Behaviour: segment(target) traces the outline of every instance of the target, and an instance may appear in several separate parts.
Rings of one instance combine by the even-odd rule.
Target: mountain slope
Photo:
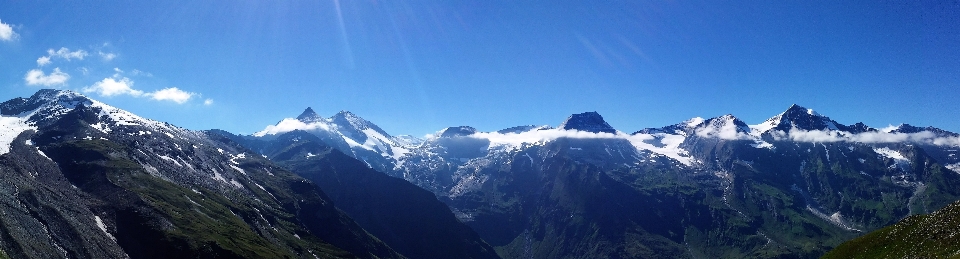
[[[42,90],[29,98],[18,98],[0,104],[4,153],[0,159],[3,213],[0,217],[0,248],[12,258],[163,258],[204,257],[227,258],[294,258],[325,257],[398,258],[402,257],[358,226],[335,207],[328,197],[311,183],[283,169],[228,140],[145,119],[69,91]]]
[[[404,180],[388,176],[369,168],[363,163],[329,146],[313,134],[298,130],[278,135],[268,140],[257,138],[245,138],[222,133],[258,150],[264,155],[293,172],[312,181],[326,191],[337,204],[363,227],[405,256],[412,258],[499,258],[494,250],[471,229],[458,221],[445,204],[437,200],[434,195]]]
[[[960,200],[930,214],[910,216],[893,225],[871,232],[865,235],[841,244],[821,258],[960,258],[960,227]]]

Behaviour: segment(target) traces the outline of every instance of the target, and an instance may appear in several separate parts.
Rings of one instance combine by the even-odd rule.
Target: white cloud
[[[152,73],[146,72],[136,69],[135,69],[131,71],[131,74],[135,76],[140,76],[153,77]]]
[[[51,63],[51,58],[48,56],[43,56],[39,58],[38,57],[37,62],[38,66],[42,66],[41,67]]]
[[[276,125],[269,125],[263,130],[252,135],[256,136],[275,135],[284,133],[296,130],[301,130],[308,131],[320,129],[323,130],[330,130],[330,126],[323,122],[305,123],[296,119],[292,118],[286,118],[281,121]]]
[[[839,142],[845,140],[840,135],[838,131],[829,131],[813,130],[809,131],[792,128],[787,135],[790,139],[790,140],[798,142],[815,142],[820,143]]]
[[[935,133],[928,131],[923,131],[915,133],[893,133],[881,131],[877,132],[867,132],[855,134],[840,131],[826,130],[813,130],[809,131],[796,129],[794,128],[787,132],[778,131],[774,132],[773,137],[778,140],[790,140],[800,142],[814,142],[819,143],[842,142],[864,143],[869,144],[896,143],[905,143],[928,144],[943,146],[960,146],[960,137],[938,137]]]
[[[37,59],[37,65],[41,67],[52,63],[52,58],[60,58],[65,59],[69,61],[73,59],[83,60],[86,56],[90,55],[84,50],[70,51],[68,48],[62,47],[60,49],[55,51],[52,49],[47,50],[48,56],[42,56]]]
[[[141,90],[133,89],[134,80],[118,75],[123,72],[119,68],[115,68],[116,74],[112,77],[106,78],[88,87],[81,89],[85,92],[92,92],[102,96],[108,97],[122,95],[129,95],[135,97],[148,97],[154,100],[161,101],[171,101],[179,104],[183,104],[195,96],[199,96],[199,94],[181,90],[175,87],[167,88],[148,93]]]
[[[69,61],[73,59],[83,60],[86,56],[90,55],[86,51],[82,50],[73,51],[71,52],[68,48],[62,47],[59,50],[55,51],[53,49],[49,49],[47,52],[50,57],[59,57],[65,59]]]
[[[14,32],[12,26],[8,24],[2,23],[2,21],[0,21],[0,41],[12,41],[18,37],[18,33]]]
[[[99,56],[104,60],[106,61],[110,61],[117,57],[117,54],[113,53],[107,53],[100,51],[98,51]]]
[[[213,104],[214,102],[213,100],[208,98],[208,100],[207,98],[204,102],[204,106],[205,105],[209,106]]]
[[[194,96],[198,94],[195,93],[182,91],[176,87],[172,87],[159,90],[148,94],[152,99],[160,101],[172,101],[177,103],[182,104],[186,102]]]
[[[112,78],[105,78],[91,86],[87,87],[82,90],[85,92],[93,92],[106,97],[121,95],[130,95],[135,97],[139,97],[145,95],[142,91],[133,89],[132,86],[134,82],[128,78],[120,78],[119,80]]]
[[[718,128],[708,126],[696,130],[696,134],[701,137],[710,138],[717,138],[725,140],[731,140],[750,139],[751,137],[747,134],[737,131],[737,125],[731,122],[729,122]]]
[[[38,69],[33,69],[27,72],[24,79],[28,85],[42,85],[44,86],[61,85],[65,84],[70,77],[69,75],[59,70],[59,68],[55,68],[48,76],[42,70]]]

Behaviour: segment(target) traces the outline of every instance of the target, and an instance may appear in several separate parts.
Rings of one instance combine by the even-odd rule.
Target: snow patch
[[[679,147],[686,137],[681,135],[676,135],[663,133],[647,134],[640,133],[631,135],[620,132],[614,133],[601,132],[597,133],[584,131],[557,129],[543,129],[518,133],[479,132],[466,137],[485,139],[490,141],[492,146],[505,146],[515,149],[522,147],[526,144],[536,144],[551,141],[562,138],[587,139],[622,139],[627,140],[638,150],[646,150],[669,157],[686,165],[690,165],[694,162],[693,158],[689,156],[688,152]],[[664,145],[655,145],[644,142],[645,141],[656,139]],[[577,149],[574,146],[570,149]]]
[[[955,163],[953,164],[949,164],[945,166],[946,168],[955,172],[960,173],[960,163]]]
[[[230,167],[239,172],[245,175],[248,174],[243,169],[235,165],[229,165]]]
[[[29,115],[22,117],[14,117],[4,116],[0,117],[0,154],[4,154],[9,153],[13,140],[21,133],[27,130],[36,130],[37,128],[32,122],[28,122]]]
[[[239,165],[239,162],[237,162],[237,159],[242,159],[246,158],[246,157],[245,153],[239,153],[241,154],[234,155],[233,154],[229,160],[232,164]]]
[[[162,159],[175,164],[180,167],[184,167],[183,166],[181,163],[174,159],[164,155],[158,155],[158,157]]]
[[[898,168],[902,170],[907,170],[910,166],[910,161],[905,157],[898,151],[885,147],[881,148],[873,148],[874,151],[882,157],[894,160],[894,164],[890,166],[891,169]]]
[[[834,213],[830,215],[826,215],[826,214],[816,209],[809,205],[807,205],[806,209],[820,218],[833,224],[846,230],[851,231],[862,232],[861,230],[854,228],[847,223],[843,218],[839,211]]]
[[[226,183],[230,183],[218,172],[214,171],[214,176],[212,178],[223,182]]]
[[[108,231],[105,224],[103,223],[102,219],[98,216],[94,216],[94,219],[98,227],[109,237],[113,240],[116,241],[116,238],[110,233]]]

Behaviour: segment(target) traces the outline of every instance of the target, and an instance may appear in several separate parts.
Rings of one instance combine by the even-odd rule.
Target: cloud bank
[[[296,130],[312,131],[315,130],[325,130],[329,131],[332,126],[322,122],[305,123],[296,119],[292,118],[286,118],[281,121],[275,125],[271,125],[267,126],[264,130],[254,133],[253,136],[260,137],[267,135],[273,135],[280,134]]]
[[[800,142],[814,142],[821,143],[844,142],[873,144],[892,143],[904,143],[927,144],[942,146],[960,146],[960,137],[944,136],[938,136],[934,133],[929,131],[925,131],[914,133],[867,132],[854,134],[848,132],[827,130],[813,130],[809,131],[797,129],[792,129],[788,132],[778,131],[773,132],[773,135],[776,140],[790,140]]]
[[[740,140],[751,139],[752,137],[745,133],[737,131],[737,125],[731,122],[732,123],[726,123],[719,128],[709,127],[704,127],[696,130],[695,133],[698,136],[706,138],[717,138],[725,140]]]

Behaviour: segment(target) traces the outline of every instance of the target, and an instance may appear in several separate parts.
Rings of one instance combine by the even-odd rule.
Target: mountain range
[[[816,258],[842,243],[875,230],[891,232],[890,226],[902,220],[912,222],[938,216],[910,216],[931,213],[960,199],[960,134],[932,127],[900,126],[875,129],[862,123],[843,124],[797,104],[761,123],[750,125],[732,115],[690,119],[680,123],[626,133],[610,125],[596,112],[573,114],[557,126],[525,125],[485,133],[469,126],[447,127],[425,137],[394,136],[359,116],[344,110],[326,119],[309,107],[296,118],[287,118],[248,136],[217,130],[194,131],[137,116],[69,90],[42,90],[30,97],[0,102],[0,226],[0,258],[142,258],[165,257],[272,258],[720,258]]]

